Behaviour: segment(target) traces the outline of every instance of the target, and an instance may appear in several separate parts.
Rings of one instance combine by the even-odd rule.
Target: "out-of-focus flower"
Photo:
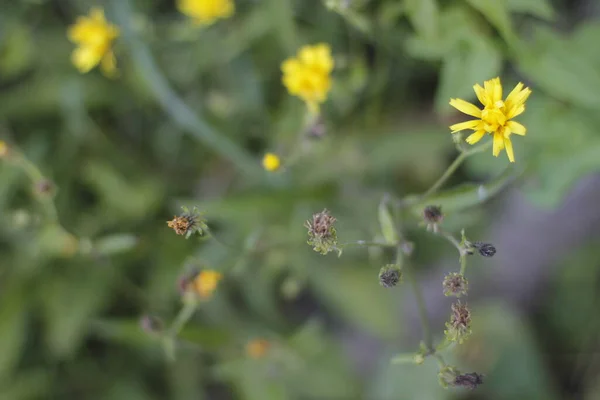
[[[472,390],[477,388],[479,385],[483,384],[483,379],[484,375],[475,372],[469,373],[461,374],[456,377],[453,385],[458,386],[465,387]]]
[[[246,353],[250,358],[258,359],[264,357],[268,351],[271,346],[270,342],[264,339],[256,339],[249,341],[246,345]]]
[[[397,285],[402,279],[402,275],[400,266],[393,264],[388,264],[380,269],[379,276],[379,280],[381,285],[387,288],[393,287]]]
[[[468,286],[468,282],[464,275],[454,272],[447,275],[446,276],[443,281],[444,295],[447,296],[454,296],[459,297],[467,294]]]
[[[195,206],[191,211],[186,207],[182,207],[184,212],[179,216],[175,216],[171,221],[167,221],[168,227],[174,230],[177,235],[184,235],[188,238],[195,233],[202,235],[208,230],[208,227],[203,219],[201,214]]]
[[[196,24],[201,25],[211,25],[219,19],[223,19],[231,17],[235,11],[235,6],[233,0],[177,0],[177,9],[182,13],[193,19]]]
[[[458,342],[460,345],[465,340],[466,340],[471,333],[471,314],[467,305],[459,301],[451,305],[452,314],[449,322],[446,323],[445,335],[448,340]]]
[[[480,254],[481,255],[485,257],[493,257],[496,253],[496,249],[494,245],[490,243],[476,242],[475,242],[471,245],[477,249]]]
[[[497,157],[504,148],[511,163],[515,161],[512,144],[510,137],[513,133],[524,136],[527,128],[512,119],[525,112],[525,103],[531,92],[530,88],[525,88],[523,83],[518,83],[506,98],[502,101],[502,93],[503,89],[499,77],[484,82],[484,88],[477,84],[473,87],[478,99],[484,107],[482,111],[475,105],[461,99],[451,99],[449,104],[462,112],[478,119],[475,119],[450,126],[452,133],[468,129],[476,131],[466,138],[467,143],[474,144],[480,141],[487,132],[493,136],[493,155]]]
[[[275,154],[273,153],[266,153],[263,158],[262,163],[264,169],[270,172],[273,172],[278,170],[281,166],[281,161],[279,157]]]
[[[437,233],[439,229],[439,225],[443,220],[443,216],[444,218],[441,208],[442,207],[430,205],[425,207],[423,211],[423,219],[426,225],[428,231],[432,231]]]
[[[111,77],[116,75],[116,59],[112,48],[113,42],[119,35],[119,31],[116,26],[107,22],[102,8],[93,8],[88,16],[79,17],[74,25],[70,26],[68,32],[68,39],[78,46],[73,52],[71,59],[75,67],[82,73],[86,73],[99,64],[102,72],[107,76]]]
[[[0,158],[6,157],[9,153],[9,147],[5,141],[1,140],[0,141]]]
[[[203,270],[188,284],[187,290],[195,293],[200,299],[205,300],[210,298],[213,294],[217,287],[219,282],[223,278],[222,274],[216,271],[212,270]]]
[[[307,243],[312,246],[314,250],[324,255],[331,251],[336,250],[341,251],[336,248],[337,242],[337,233],[335,228],[333,225],[337,219],[329,214],[328,210],[325,209],[321,212],[313,215],[312,221],[306,221],[305,226],[308,230],[309,239]]]
[[[283,74],[283,83],[290,94],[297,96],[303,100],[307,105],[310,111],[315,114],[319,114],[319,107],[326,99],[331,86],[331,79],[330,75],[334,67],[334,62],[329,45],[322,43],[311,46],[305,46],[300,49],[296,57],[289,58],[284,61],[281,66]]]

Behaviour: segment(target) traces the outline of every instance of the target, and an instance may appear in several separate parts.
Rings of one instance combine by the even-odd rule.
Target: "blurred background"
[[[0,0],[0,138],[25,155],[27,163],[0,162],[0,399],[426,399],[600,399],[599,315],[600,151],[600,3],[593,0],[236,0],[235,16],[199,30],[168,0]],[[378,285],[379,267],[393,261],[387,252],[346,248],[342,257],[317,255],[306,243],[305,219],[327,207],[336,218],[339,241],[372,240],[381,235],[376,210],[385,193],[397,197],[425,191],[458,155],[447,125],[464,120],[447,105],[450,96],[475,101],[472,85],[500,75],[507,91],[521,80],[534,91],[520,120],[528,129],[527,136],[514,138],[516,164],[487,152],[469,158],[446,187],[467,183],[431,199],[445,211],[444,229],[456,233],[464,227],[469,238],[493,243],[499,249],[495,258],[470,257],[468,272],[474,335],[445,357],[462,371],[485,373],[484,384],[474,391],[441,388],[437,382],[437,364],[428,358],[422,366],[389,364],[395,353],[416,351],[422,336],[412,291],[406,283],[389,290]],[[317,128],[304,126],[305,106],[282,86],[280,64],[302,45],[328,42],[336,59],[332,90]],[[446,272],[459,270],[456,250],[449,243],[423,230],[416,210],[405,222],[406,236],[416,244],[411,263],[423,288],[436,342],[442,339],[452,300],[443,296],[441,282]],[[115,47],[119,78],[108,79],[95,70],[82,76],[69,61],[74,46],[66,37],[67,27],[95,6],[105,7],[107,18],[122,30]],[[169,360],[156,336],[139,326],[142,315],[152,315],[169,324],[182,307],[177,278],[196,266],[209,266],[225,275],[213,298],[204,304],[183,330],[175,360]],[[165,225],[184,205],[200,207],[219,241],[179,237]],[[279,153],[286,169],[268,175],[259,163],[265,152]],[[271,344],[264,357],[249,357],[246,344],[260,337]]]

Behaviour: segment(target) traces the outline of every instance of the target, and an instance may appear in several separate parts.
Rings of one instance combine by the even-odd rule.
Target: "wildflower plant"
[[[177,0],[176,4],[179,11],[192,19],[195,24],[203,26],[211,25],[220,19],[225,19],[231,17],[235,11],[235,4],[233,0]]]

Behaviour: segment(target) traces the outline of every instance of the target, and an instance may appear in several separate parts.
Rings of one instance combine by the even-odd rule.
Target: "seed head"
[[[337,235],[336,230],[332,225],[337,221],[334,217],[330,215],[328,211],[325,209],[321,212],[313,215],[312,221],[306,221],[305,226],[308,230],[309,240],[306,242],[314,248],[312,249],[324,255],[331,251],[336,250],[340,251],[336,248],[337,242]]]
[[[471,314],[467,304],[463,304],[459,301],[451,305],[452,312],[450,322],[446,322],[446,329],[444,332],[448,340],[457,342],[461,345],[466,340],[471,333]]]
[[[494,245],[490,243],[476,242],[474,243],[473,244],[473,248],[474,247],[478,250],[479,254],[485,257],[493,257],[496,253],[496,249]]]
[[[431,205],[426,207],[423,211],[423,219],[427,226],[427,230],[429,231],[438,232],[438,226],[443,220],[443,215],[440,206],[433,206]]]
[[[469,373],[458,375],[455,379],[454,386],[460,386],[468,388],[472,390],[476,388],[479,385],[483,384],[483,379],[484,375],[473,372],[474,373]]]
[[[389,264],[383,267],[382,267],[379,273],[379,280],[380,284],[384,287],[389,288],[396,286],[397,284],[401,282],[402,278],[401,268],[397,265],[393,264]]]
[[[203,219],[201,214],[195,206],[191,211],[186,207],[182,207],[184,212],[179,216],[174,216],[173,220],[167,221],[168,227],[174,230],[177,235],[185,235],[187,240],[192,234],[197,233],[201,236],[208,230],[208,227]]]
[[[454,296],[459,297],[467,294],[468,286],[468,282],[466,278],[462,274],[453,272],[445,276],[443,283],[444,293],[445,296]]]

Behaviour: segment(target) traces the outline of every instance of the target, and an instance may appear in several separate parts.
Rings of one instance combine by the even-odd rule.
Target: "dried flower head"
[[[490,243],[476,242],[475,242],[471,245],[478,250],[479,254],[485,257],[492,257],[496,254],[496,250],[495,246]]]
[[[306,221],[305,226],[308,230],[309,239],[307,243],[312,246],[314,250],[324,255],[331,251],[336,250],[340,250],[336,248],[337,242],[337,235],[336,230],[333,225],[337,219],[329,214],[328,210],[325,209],[321,212],[313,215],[312,221]]]
[[[107,76],[111,77],[116,74],[116,59],[112,49],[113,42],[119,35],[119,29],[114,25],[106,21],[103,8],[93,8],[88,16],[79,17],[74,25],[69,27],[68,34],[69,40],[78,46],[72,53],[71,61],[76,68],[82,73],[86,73],[99,64],[102,72]]]
[[[473,372],[474,373],[469,373],[458,375],[455,379],[454,386],[458,386],[465,387],[472,390],[477,388],[479,385],[483,384],[483,379],[484,375]]]
[[[222,274],[216,271],[212,270],[201,270],[186,286],[186,292],[190,292],[193,293],[203,300],[209,299],[217,288],[219,281],[223,278]]]
[[[446,276],[443,281],[444,295],[447,296],[454,296],[459,297],[467,294],[468,286],[468,282],[464,275],[454,272],[447,275]]]
[[[379,276],[379,281],[382,286],[388,288],[393,287],[400,283],[402,279],[402,274],[400,266],[393,264],[388,264],[380,269]]]
[[[512,133],[524,136],[526,132],[526,128],[518,122],[511,120],[525,111],[525,103],[531,93],[530,88],[525,88],[523,83],[518,83],[505,100],[502,100],[502,86],[499,77],[484,82],[484,88],[477,84],[473,87],[478,99],[484,107],[482,111],[475,105],[461,99],[450,99],[451,106],[468,115],[475,117],[476,119],[452,125],[450,128],[453,133],[463,130],[471,130],[476,131],[465,140],[472,145],[480,141],[486,133],[491,134],[493,138],[493,155],[497,157],[504,148],[511,163],[515,161],[512,144],[510,137]]]
[[[198,25],[211,25],[219,19],[223,19],[228,18],[234,14],[235,10],[235,6],[233,0],[177,0],[177,7],[180,12],[193,19],[194,23]]]
[[[270,348],[271,346],[270,342],[265,339],[256,339],[249,341],[246,345],[246,353],[250,358],[258,359],[264,357]]]
[[[423,213],[423,219],[427,227],[427,230],[430,231],[437,232],[439,224],[443,221],[443,216],[442,212],[441,207],[431,205],[424,208]]]
[[[331,50],[329,44],[321,43],[311,46],[305,46],[300,49],[295,57],[289,58],[282,63],[281,68],[283,75],[283,83],[290,94],[300,97],[307,105],[309,110],[314,114],[319,114],[319,105],[326,100],[329,91],[331,87],[331,80],[330,75],[334,67],[334,61],[331,55]]]
[[[454,386],[456,379],[460,373],[456,367],[450,366],[446,366],[441,368],[438,374],[439,383],[443,388],[447,388],[450,386]]]
[[[266,171],[273,172],[279,170],[279,169],[281,165],[281,161],[279,157],[275,154],[273,153],[266,153],[263,158],[262,163],[263,167]]]
[[[175,216],[171,221],[167,221],[168,227],[174,230],[177,235],[185,235],[186,239],[190,237],[192,234],[197,233],[201,236],[208,230],[208,227],[202,218],[202,215],[195,206],[191,211],[186,207],[182,207],[183,213],[179,216]]]
[[[467,304],[463,304],[459,301],[451,305],[452,312],[450,322],[446,322],[446,329],[444,332],[448,340],[457,342],[461,345],[466,340],[471,333],[471,314]]]

